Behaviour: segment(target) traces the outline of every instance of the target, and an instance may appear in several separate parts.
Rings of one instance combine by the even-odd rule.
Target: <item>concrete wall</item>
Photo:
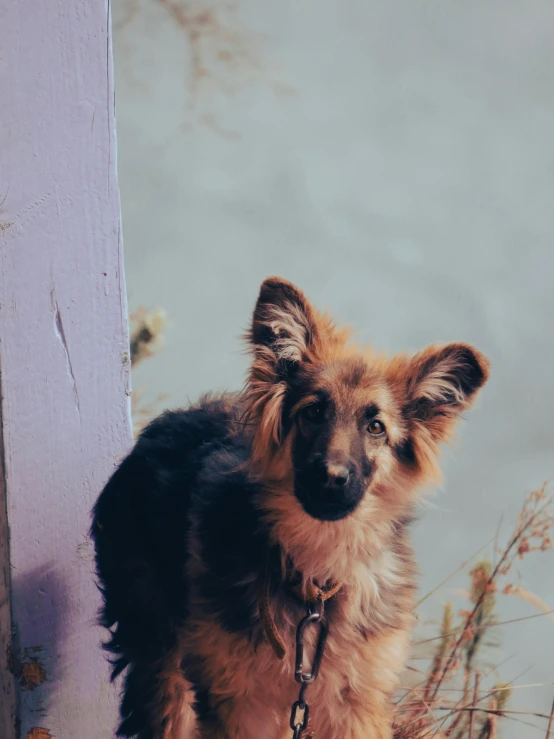
[[[526,491],[554,476],[554,288],[554,6],[545,0],[429,1],[323,0],[240,0],[236,10],[207,2],[187,3],[184,13],[166,0],[117,1],[114,11],[120,163],[130,305],[164,306],[172,320],[165,351],[138,369],[134,384],[152,396],[167,391],[169,405],[182,403],[208,389],[240,386],[247,365],[236,337],[247,324],[260,280],[274,272],[295,280],[317,304],[328,307],[340,321],[353,322],[366,339],[390,350],[415,349],[433,341],[472,341],[492,359],[492,380],[460,431],[458,448],[445,454],[446,479],[443,491],[423,511],[414,532],[422,573],[422,591],[435,585],[493,536],[501,516],[511,523]],[[521,683],[553,681],[554,624],[545,617],[504,628],[501,678],[510,680],[529,667]],[[523,569],[523,584],[554,608],[553,556],[545,554]],[[547,688],[518,691],[513,705],[548,709],[552,693]],[[512,598],[502,601],[501,618],[532,614],[533,608]],[[532,730],[514,723],[510,737],[533,736]],[[467,584],[458,576],[452,587]]]

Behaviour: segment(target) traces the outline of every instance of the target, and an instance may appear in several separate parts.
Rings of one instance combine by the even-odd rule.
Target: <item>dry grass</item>
[[[144,360],[153,356],[161,349],[163,342],[163,330],[167,323],[164,312],[160,310],[149,313],[144,307],[139,307],[136,311],[130,314],[130,347],[131,365],[133,369]],[[166,398],[164,394],[158,395],[153,402],[144,404],[141,391],[133,390],[131,398],[133,425],[135,436],[158,413],[160,404]]]
[[[150,313],[143,307],[139,307],[136,311],[130,314],[129,318],[131,327],[130,336],[130,345],[131,365],[134,367],[145,358],[153,356],[158,352],[162,345],[163,339],[163,330],[166,324],[166,320],[164,312],[160,310]]]
[[[544,486],[527,497],[511,534],[503,548],[495,541],[495,563],[482,558],[470,571],[471,584],[468,593],[468,608],[456,614],[451,603],[445,605],[437,635],[414,643],[413,658],[408,670],[409,679],[395,706],[395,739],[422,739],[426,737],[448,737],[454,739],[492,739],[499,736],[503,722],[510,720],[540,729],[540,721],[548,739],[554,722],[551,715],[508,709],[509,701],[513,689],[520,686],[490,681],[494,671],[487,662],[487,648],[495,645],[494,637],[497,627],[519,620],[499,622],[495,615],[498,595],[518,594],[542,612],[526,618],[554,614],[540,599],[510,582],[515,564],[533,552],[542,552],[552,549],[551,533],[554,521],[551,499]]]
[[[539,613],[525,618],[544,616],[554,618],[554,611],[537,596],[511,582],[515,564],[534,553],[552,550],[552,533],[554,522],[552,500],[544,486],[528,495],[506,544],[502,546],[494,539],[494,562],[482,558],[469,570],[470,586],[464,593],[468,603],[467,609],[456,612],[451,602],[444,606],[437,635],[414,642],[412,660],[407,670],[406,683],[395,704],[395,739],[447,738],[452,739],[498,739],[504,721],[515,721],[524,726],[539,728],[542,720],[546,739],[554,739],[554,702],[550,715],[508,709],[509,699],[515,686],[497,681],[491,682],[494,671],[487,661],[491,646],[495,646],[495,632],[500,626],[520,620],[499,622],[495,614],[499,595],[516,595],[536,607]],[[160,311],[149,313],[142,307],[131,315],[131,362],[133,367],[158,352],[162,344],[165,315]],[[163,396],[159,395],[154,404],[143,404],[139,394],[134,390],[132,399],[134,428],[137,432],[158,412]],[[447,582],[449,578],[419,601],[419,607]],[[462,564],[450,577],[469,566],[469,561]]]

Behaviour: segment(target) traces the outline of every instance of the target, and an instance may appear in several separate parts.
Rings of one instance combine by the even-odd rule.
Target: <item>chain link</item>
[[[308,604],[308,614],[298,623],[296,638],[295,680],[300,684],[299,698],[292,705],[290,720],[290,726],[293,731],[292,739],[301,739],[303,733],[308,726],[309,714],[309,706],[305,698],[308,687],[317,679],[325,648],[328,631],[328,624],[324,614],[324,599],[320,596],[315,604]],[[304,658],[305,636],[306,630],[311,626],[319,626],[319,630],[313,662],[309,671],[304,671]]]

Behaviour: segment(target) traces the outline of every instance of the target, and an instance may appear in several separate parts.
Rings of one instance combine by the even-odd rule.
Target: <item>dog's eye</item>
[[[367,429],[370,434],[375,436],[379,436],[385,433],[385,427],[383,423],[377,420],[372,420],[369,424]]]
[[[320,404],[313,404],[308,406],[304,410],[304,417],[313,423],[321,423],[324,419],[324,406]]]

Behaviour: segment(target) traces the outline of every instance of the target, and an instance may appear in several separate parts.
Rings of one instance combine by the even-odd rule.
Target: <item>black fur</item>
[[[206,399],[191,409],[164,413],[146,428],[104,488],[93,511],[91,534],[95,543],[97,573],[104,599],[100,622],[110,630],[111,637],[104,647],[113,654],[113,679],[125,670],[119,736],[158,739],[164,728],[151,717],[149,708],[159,702],[160,684],[155,680],[189,615],[191,582],[195,588],[195,616],[215,616],[224,631],[246,635],[255,649],[264,637],[259,616],[259,598],[265,573],[269,567],[271,597],[300,621],[305,607],[294,594],[286,575],[281,572],[281,556],[277,546],[270,543],[268,533],[256,504],[261,489],[249,476],[250,435],[241,423],[236,397],[228,395],[219,399]],[[202,664],[190,657],[182,669],[193,687],[198,720],[208,727],[215,715]],[[188,569],[192,530],[203,566],[191,579]],[[334,607],[330,603],[326,616],[333,619]]]
[[[295,474],[294,492],[306,513],[320,520],[333,521],[343,519],[355,510],[362,500],[365,490],[374,470],[365,453],[362,438],[366,433],[365,422],[350,424],[350,451],[348,456],[345,451],[340,452],[340,456],[329,450],[330,442],[336,425],[340,420],[332,402],[328,397],[321,395],[318,401],[313,407],[319,409],[321,416],[319,420],[314,420],[307,417],[300,422],[299,431],[295,438],[292,451]],[[329,463],[343,466],[347,473],[346,483],[337,484],[327,473]],[[311,410],[309,406],[303,411],[304,415]]]
[[[174,645],[176,633],[188,615],[188,580],[186,576],[189,528],[193,519],[199,529],[204,562],[208,565],[206,574],[199,578],[198,586],[210,612],[218,615],[221,625],[231,631],[251,632],[255,621],[257,584],[251,571],[267,549],[265,535],[253,505],[256,488],[238,468],[247,458],[248,446],[243,436],[233,433],[233,411],[227,400],[206,400],[197,407],[183,411],[167,412],[150,424],[140,436],[135,447],[115,472],[103,491],[94,509],[91,533],[95,543],[97,572],[105,602],[101,615],[101,623],[111,630],[111,638],[105,647],[114,654],[114,678],[126,668],[119,735],[153,739],[162,727],[152,727],[147,712],[157,688],[154,678],[157,664]]]
[[[261,586],[260,582],[253,588],[251,583],[241,582],[257,563],[264,562],[268,548],[267,538],[254,505],[257,489],[246,477],[245,472],[235,470],[237,463],[243,463],[246,459],[245,449],[238,447],[232,455],[226,448],[224,458],[217,454],[208,459],[193,493],[193,503],[191,510],[197,521],[199,539],[202,543],[201,556],[207,570],[198,580],[198,585],[203,596],[210,604],[210,611],[218,615],[222,626],[229,631],[252,632],[257,620],[257,595]]]
[[[407,438],[402,442],[396,445],[392,448],[393,452],[398,460],[409,467],[415,466],[417,462],[417,459],[413,442],[411,438]]]

